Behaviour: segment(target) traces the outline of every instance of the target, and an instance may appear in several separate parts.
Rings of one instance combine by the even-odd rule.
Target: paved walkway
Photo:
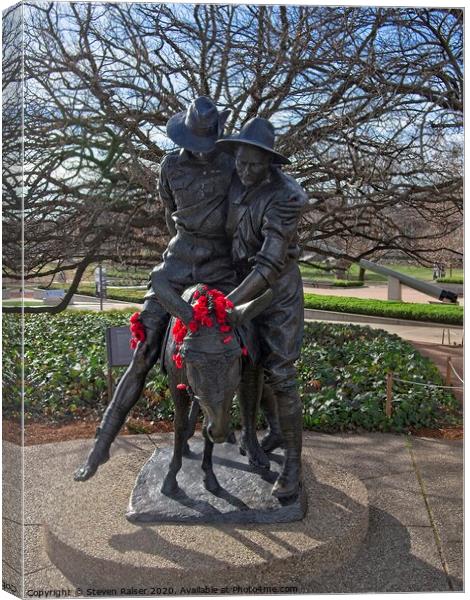
[[[312,593],[337,593],[455,591],[463,589],[463,534],[462,523],[463,501],[462,477],[463,463],[462,442],[419,438],[392,434],[332,435],[304,432],[304,445],[313,450],[319,461],[329,462],[359,478],[367,488],[369,508],[368,532],[357,555],[331,574],[326,563],[324,576],[313,577],[301,591]],[[50,561],[44,549],[41,511],[51,510],[50,503],[61,496],[75,469],[87,454],[93,440],[77,440],[70,442],[27,447],[24,451],[25,471],[25,511],[26,523],[25,554],[26,588],[37,590],[75,588]],[[169,444],[169,434],[158,434],[149,439],[145,436],[119,437],[113,447],[112,455],[132,453],[139,455],[143,464],[157,446]],[[15,488],[7,485],[5,496],[4,523],[6,539],[14,540],[18,530],[19,513],[11,512],[7,501],[15,496]],[[7,478],[15,473],[21,452],[9,443],[3,465]],[[4,581],[18,580],[15,557],[4,552]],[[98,485],[101,478],[99,474],[83,485],[83,493]],[[90,505],[88,518],[93,519],[94,507]],[[99,527],[97,522],[96,544],[100,544]],[[100,469],[112,468],[112,459]],[[335,505],[334,510],[346,510],[346,506]],[[210,585],[210,581],[198,582],[193,585]],[[149,547],[148,552],[158,552],[158,547]]]

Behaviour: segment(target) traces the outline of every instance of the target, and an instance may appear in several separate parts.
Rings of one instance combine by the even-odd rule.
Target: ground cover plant
[[[344,288],[353,287],[360,287],[364,285],[364,282],[356,280],[347,280],[337,279],[331,282],[334,287],[340,287]]]
[[[393,389],[393,411],[390,419],[385,415],[386,373],[392,371],[395,377],[407,381],[443,385],[441,376],[436,366],[398,336],[363,326],[347,324],[339,325],[319,322],[306,324],[302,356],[298,366],[304,407],[304,427],[324,431],[363,430],[393,431],[400,432],[416,427],[434,427],[458,422],[458,403],[448,390],[395,382]]]
[[[438,277],[437,282],[441,283],[458,284],[463,285],[464,281],[464,280],[463,276],[451,276],[453,277],[448,276],[450,277],[439,278]]]
[[[382,331],[360,326],[307,323],[305,329],[305,340],[299,367],[300,388],[304,404],[304,427],[323,431],[362,430],[403,431],[412,427],[436,427],[458,420],[456,399],[445,390],[396,383],[394,387],[394,411],[391,419],[386,417],[384,411],[386,373],[390,368],[401,379],[428,383],[443,384],[437,368],[400,338]],[[82,419],[99,418],[108,402],[106,376],[105,327],[127,325],[131,310],[98,313],[86,311],[63,312],[57,315],[25,315],[25,416],[27,420],[55,423]],[[4,415],[8,418],[19,417],[21,409],[20,396],[19,317],[7,314],[4,318],[4,370],[7,388],[4,394]],[[164,376],[155,368],[150,374],[144,397],[135,407],[132,417],[150,420],[167,420],[173,418],[173,407]],[[115,370],[115,376],[122,374],[124,368]]]

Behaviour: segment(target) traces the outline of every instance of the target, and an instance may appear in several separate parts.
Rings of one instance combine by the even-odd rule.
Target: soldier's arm
[[[263,241],[262,247],[253,259],[253,269],[237,288],[228,297],[236,305],[246,302],[262,293],[278,279],[286,262],[289,245],[296,235],[300,218],[307,199],[303,192],[300,188],[298,193],[286,195],[281,195],[270,204],[263,217],[262,233]]]
[[[165,218],[168,230],[172,238],[176,233],[176,229],[175,224],[172,218],[172,214],[176,209],[176,204],[168,180],[167,173],[169,157],[165,157],[161,163],[158,182],[158,193],[163,203],[165,210]]]

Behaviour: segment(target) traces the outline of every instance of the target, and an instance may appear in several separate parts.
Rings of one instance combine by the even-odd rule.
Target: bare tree
[[[257,114],[271,119],[279,131],[279,149],[292,158],[291,172],[308,190],[311,203],[302,225],[301,238],[307,250],[319,250],[351,260],[397,250],[428,265],[436,251],[445,251],[453,237],[459,239],[462,223],[462,11],[437,9],[214,5],[42,3],[26,5],[25,58],[25,278],[69,268],[79,274],[90,261],[106,259],[147,266],[157,263],[167,240],[162,211],[156,199],[155,181],[161,156],[169,149],[163,132],[167,119],[199,94],[210,95],[221,108],[230,108],[229,133]],[[14,212],[7,211],[7,241],[15,239]],[[16,278],[19,272],[15,259],[5,261],[5,274]],[[457,243],[452,251],[462,252]]]

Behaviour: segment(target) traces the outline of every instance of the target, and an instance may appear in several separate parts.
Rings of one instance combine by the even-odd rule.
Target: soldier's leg
[[[261,407],[268,425],[268,431],[261,441],[261,447],[266,452],[272,452],[277,448],[283,446],[282,433],[280,428],[277,401],[271,386],[266,381],[263,386],[263,390],[261,400]]]
[[[284,450],[284,458],[282,470],[273,487],[272,494],[279,498],[287,498],[298,494],[301,476],[302,427],[303,423],[302,416],[302,405],[300,397],[296,387],[290,379],[290,385],[273,385],[274,394],[277,400],[280,427],[282,434]]]
[[[100,465],[105,463],[109,458],[110,447],[122,426],[129,412],[138,401],[143,390],[148,373],[158,360],[169,317],[162,307],[152,298],[145,303],[141,316],[145,328],[146,338],[145,342],[138,344],[131,362],[128,368],[120,380],[112,399],[105,412],[98,430],[95,443],[84,464],[76,470],[74,478],[78,481],[85,481],[94,475]]]
[[[296,495],[299,489],[301,469],[302,431],[303,420],[302,415],[302,403],[297,389],[295,361],[299,358],[302,343],[303,325],[303,299],[300,276],[293,272],[292,278],[286,278],[276,291],[276,301],[257,321],[262,349],[262,363],[265,369],[267,383],[271,386],[279,417],[279,427],[283,438],[284,458],[281,472],[273,488],[273,495],[284,498]]]

